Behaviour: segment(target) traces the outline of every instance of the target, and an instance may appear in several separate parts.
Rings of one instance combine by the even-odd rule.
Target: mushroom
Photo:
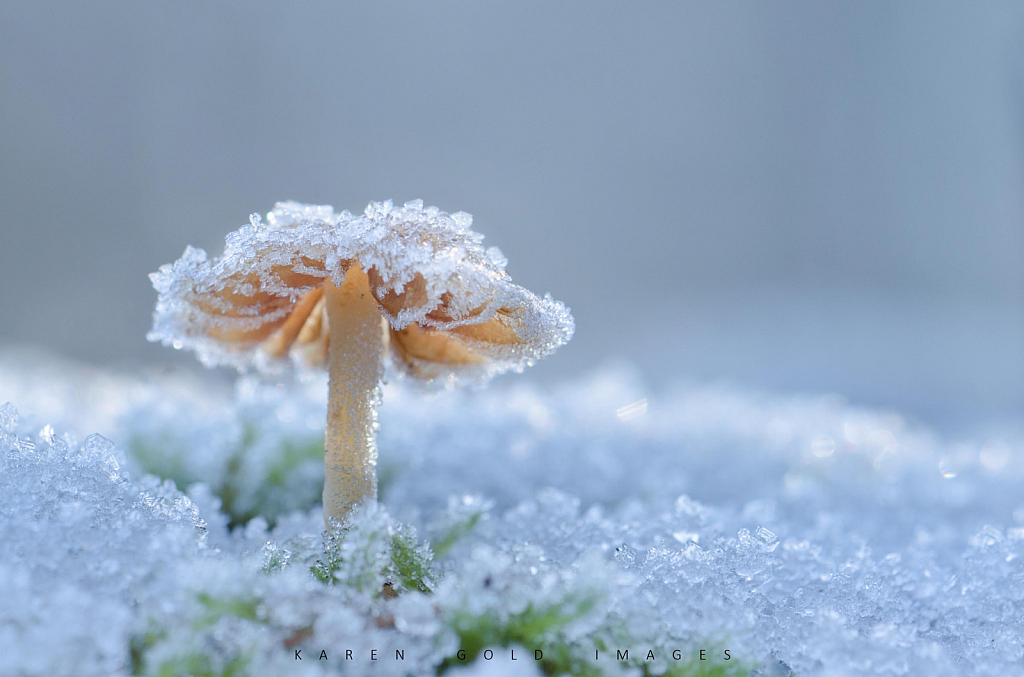
[[[302,368],[326,368],[329,374],[323,501],[325,521],[342,520],[354,505],[376,497],[376,410],[387,363],[413,380],[450,387],[467,381],[481,383],[507,370],[519,371],[568,341],[574,332],[574,320],[566,307],[548,296],[541,298],[513,283],[504,269],[507,262],[498,249],[482,247],[482,236],[470,230],[471,216],[461,212],[449,214],[414,200],[397,209],[390,201],[370,204],[363,214],[335,213],[331,207],[278,202],[264,224],[258,213],[250,216],[250,224],[227,236],[224,254],[210,261],[202,249],[187,247],[181,259],[149,275],[159,295],[148,340],[195,351],[202,363],[271,372],[293,365]]]

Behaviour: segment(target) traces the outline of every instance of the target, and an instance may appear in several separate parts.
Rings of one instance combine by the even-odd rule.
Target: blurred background
[[[179,256],[187,243],[220,253],[224,235],[284,198],[361,210],[370,199],[413,200],[475,214],[475,228],[508,256],[514,280],[569,304],[578,320],[575,340],[528,375],[547,382],[573,377],[611,359],[631,362],[654,389],[680,381],[724,381],[782,392],[837,392],[857,404],[896,409],[941,429],[1024,420],[1024,7],[1021,3],[603,2],[570,3],[388,2],[369,3],[4,3],[0,18],[0,347],[31,346],[96,364],[131,367],[173,363],[199,370],[194,358],[145,341],[155,296],[145,275]]]

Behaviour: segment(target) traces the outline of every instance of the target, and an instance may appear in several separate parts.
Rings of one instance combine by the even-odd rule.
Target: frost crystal
[[[381,405],[382,506],[360,510],[338,532],[324,537],[315,488],[322,467],[295,450],[318,444],[325,403],[323,382],[267,391],[245,382],[232,403],[210,408],[202,386],[135,381],[62,369],[40,381],[41,368],[0,358],[0,401],[17,392],[22,410],[0,404],[0,675],[451,674],[501,675],[513,670],[552,675],[1016,675],[1021,664],[1024,540],[1024,442],[1014,436],[950,443],[895,416],[819,398],[792,398],[715,387],[651,392],[623,374],[607,373],[545,393],[523,384],[480,394],[446,393],[428,403],[392,383]],[[101,422],[103,436],[78,437],[34,412],[72,412],[81,427]],[[132,397],[80,397],[103,383]],[[644,398],[645,413],[624,421],[617,411]],[[956,477],[942,477],[941,460],[956,461]],[[319,665],[313,660],[323,648],[331,659]],[[61,373],[76,379],[74,389],[60,382]],[[616,661],[615,650],[629,650],[629,660]],[[376,647],[378,662],[358,651]],[[523,661],[543,649],[544,662]],[[189,484],[184,495],[170,478]]]
[[[575,326],[567,308],[547,296],[540,298],[512,282],[505,270],[506,260],[498,249],[482,247],[483,236],[470,230],[471,216],[462,212],[448,214],[417,200],[395,208],[391,202],[371,203],[362,215],[335,213],[331,207],[286,202],[277,204],[264,223],[256,213],[249,224],[227,236],[224,254],[210,261],[204,251],[189,247],[177,262],[164,266],[150,276],[159,297],[149,338],[177,348],[194,349],[205,364],[227,364],[242,368],[274,369],[286,353],[304,365],[319,366],[327,354],[326,310],[319,299],[325,279],[340,285],[351,267],[358,264],[368,274],[371,291],[391,329],[391,354],[400,370],[440,383],[453,383],[456,378],[481,380],[508,370],[520,370],[569,340]]]
[[[0,674],[115,674],[125,663],[128,648],[125,642],[133,623],[131,601],[148,599],[159,591],[151,587],[153,575],[169,571],[180,558],[200,555],[204,549],[205,527],[190,499],[154,478],[135,483],[121,468],[126,458],[106,439],[94,434],[80,444],[70,444],[47,425],[36,443],[30,444],[12,406],[0,408],[0,560],[0,647]],[[102,629],[91,619],[103,618]]]

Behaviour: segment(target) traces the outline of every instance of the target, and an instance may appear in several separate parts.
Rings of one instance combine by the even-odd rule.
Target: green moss
[[[414,532],[404,527],[393,529],[386,527],[359,534],[359,542],[366,547],[353,549],[341,547],[352,532],[352,527],[346,524],[323,533],[323,553],[310,568],[312,576],[325,585],[333,585],[344,579],[344,584],[366,593],[382,581],[391,584],[394,591],[410,590],[430,594],[433,590],[432,554],[428,545],[417,540]],[[380,564],[379,555],[369,553],[386,552],[386,560]]]
[[[645,656],[633,656],[627,661],[617,661],[610,656],[608,638],[623,647],[644,645],[642,641],[633,638],[621,627],[607,627],[584,642],[569,642],[564,631],[567,625],[589,613],[597,603],[597,598],[589,596],[569,596],[558,603],[543,608],[532,604],[522,612],[503,618],[494,613],[478,615],[456,614],[448,618],[449,625],[459,638],[459,649],[443,661],[437,671],[440,675],[453,666],[470,664],[487,648],[521,646],[527,650],[526,660],[532,660],[534,651],[539,649],[543,656],[537,663],[543,674],[552,676],[571,675],[582,677],[602,677],[613,667],[612,674],[619,674],[619,668],[625,664],[637,669],[642,677],[653,677],[657,674],[667,677],[747,677],[752,669],[739,661],[675,661],[670,659],[671,651],[656,651],[657,662],[644,660]],[[593,660],[595,648],[606,655],[600,661]],[[708,651],[708,655],[721,656],[720,652]]]
[[[221,511],[229,517],[229,528],[243,526],[257,516],[263,516],[272,529],[281,508],[274,496],[286,485],[289,475],[304,463],[311,461],[322,462],[324,451],[323,438],[303,442],[284,441],[269,467],[266,475],[253,496],[243,499],[243,483],[242,474],[246,457],[260,440],[259,425],[250,422],[243,425],[241,436],[225,460],[224,470],[219,482],[211,483],[211,478],[198,476],[188,468],[184,460],[188,455],[180,448],[181,442],[169,434],[164,433],[148,437],[136,436],[129,440],[128,450],[144,470],[161,478],[173,480],[181,490],[196,482],[204,482],[211,485],[211,490],[221,501]],[[302,497],[289,508],[309,509],[321,499],[318,489]]]
[[[219,668],[215,667],[215,662],[202,653],[193,652],[165,661],[158,666],[151,666],[147,660],[147,652],[168,636],[165,630],[152,624],[145,633],[133,635],[129,641],[129,673],[136,676],[153,675],[160,677],[242,677],[249,674],[248,666],[250,655],[236,656]],[[192,629],[198,632],[210,627],[224,616],[231,616],[255,623],[264,623],[258,612],[259,601],[255,598],[218,598],[205,593],[199,593],[196,598],[206,611],[193,621]]]
[[[333,585],[335,581],[335,574],[340,568],[342,563],[341,550],[340,546],[348,527],[342,526],[338,528],[323,532],[323,557],[318,559],[310,568],[311,573],[317,580],[326,585]]]
[[[155,674],[159,677],[243,677],[250,674],[248,669],[250,660],[248,655],[238,656],[230,660],[218,669],[210,658],[200,653],[190,653],[162,663]]]
[[[322,437],[312,442],[300,444],[286,442],[283,446],[280,454],[268,469],[266,481],[270,486],[279,487],[283,486],[288,475],[303,463],[310,461],[323,461],[324,453],[324,440]]]
[[[580,646],[570,644],[562,641],[547,645],[543,649],[543,658],[539,663],[542,672],[546,675],[572,675],[582,677],[601,677],[603,674],[599,666],[588,660]]]
[[[129,642],[129,673],[136,676],[145,674],[146,666],[145,656],[147,651],[155,645],[166,636],[166,632],[152,625],[147,631],[141,634],[136,634],[131,636]]]
[[[206,608],[206,613],[193,622],[193,629],[200,630],[213,625],[223,616],[231,616],[257,623],[263,622],[258,613],[259,601],[255,597],[218,598],[205,593],[198,593],[197,600]]]
[[[430,565],[431,559],[431,554],[429,549],[422,546],[411,535],[403,533],[397,533],[392,537],[390,553],[393,575],[406,590],[417,590],[427,594],[432,593]]]
[[[453,665],[470,663],[487,647],[505,647],[520,645],[530,649],[541,648],[544,652],[545,660],[540,662],[546,674],[560,674],[566,671],[570,674],[599,674],[599,672],[577,672],[586,666],[579,651],[562,639],[559,633],[565,626],[590,612],[597,603],[596,597],[570,595],[557,603],[543,607],[530,604],[521,612],[502,618],[494,613],[479,615],[457,613],[448,618],[448,624],[460,639],[459,650],[443,662],[439,670],[442,672]],[[545,662],[550,665],[550,672]]]
[[[458,522],[452,525],[439,540],[432,544],[432,549],[434,553],[435,557],[439,558],[444,556],[456,542],[473,530],[481,518],[483,513],[481,512],[474,512],[465,519]]]
[[[240,489],[239,475],[241,470],[244,457],[254,444],[258,437],[256,426],[247,422],[243,427],[242,435],[238,445],[228,458],[224,479],[216,493],[222,499],[222,511],[231,517],[228,527],[232,529],[238,526],[244,525],[259,514],[258,509],[253,508],[243,511],[238,504]]]
[[[288,564],[289,558],[279,549],[265,555],[262,567],[263,574],[273,574],[285,568]]]
[[[665,672],[661,674],[665,677],[745,677],[751,674],[751,669],[737,660],[727,662],[695,661],[679,664],[674,664]],[[647,666],[643,666],[643,677],[653,677],[653,674]]]

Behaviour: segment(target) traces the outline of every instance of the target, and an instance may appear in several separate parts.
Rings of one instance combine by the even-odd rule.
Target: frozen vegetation
[[[855,408],[837,398],[784,397],[724,388],[687,387],[651,392],[624,370],[605,369],[575,383],[543,389],[522,381],[497,382],[487,391],[444,392],[427,398],[394,380],[385,387],[380,411],[380,506],[358,510],[344,526],[324,535],[320,504],[327,388],[323,377],[273,386],[247,379],[223,393],[215,383],[170,376],[132,378],[8,354],[0,362],[0,428],[0,675],[557,675],[1009,675],[1024,672],[1024,468],[1020,438],[947,441],[889,414]]]

